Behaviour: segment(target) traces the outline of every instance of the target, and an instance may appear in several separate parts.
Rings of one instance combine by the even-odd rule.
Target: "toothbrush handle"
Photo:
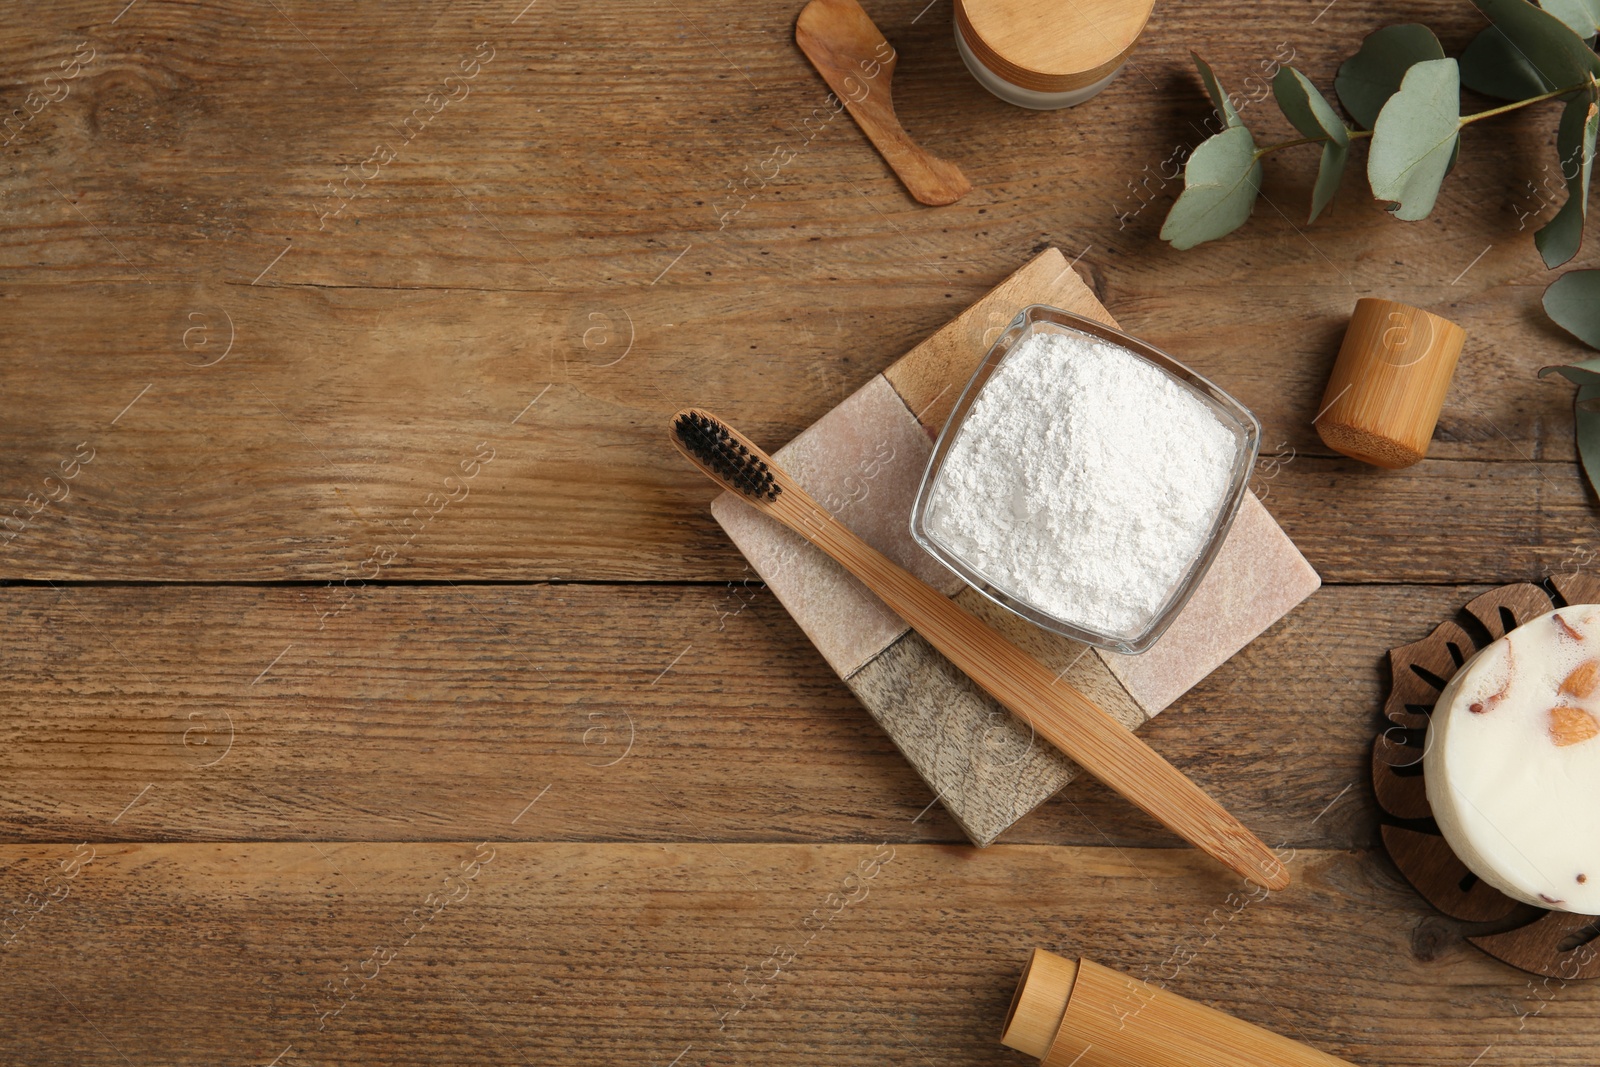
[[[878,552],[819,506],[791,479],[783,478],[783,493],[762,508],[791,527],[841,564],[977,684],[1083,768],[1170,829],[1235,872],[1270,890],[1282,890],[1291,883],[1288,871],[1269,848],[1200,787],[1073,686],[1062,681],[994,629]]]

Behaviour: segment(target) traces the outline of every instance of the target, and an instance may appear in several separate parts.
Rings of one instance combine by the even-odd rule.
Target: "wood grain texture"
[[[1293,137],[1268,100],[1261,63],[1287,56],[1321,87],[1374,26],[1422,20],[1457,54],[1482,21],[1456,0],[1378,1],[1158,4],[1125,75],[1084,107],[1049,117],[1008,108],[969,78],[953,46],[948,5],[876,0],[867,9],[897,51],[896,112],[922,144],[963,168],[975,191],[945,209],[916,206],[855,126],[836,115],[789,33],[799,4],[350,4],[68,0],[0,8],[0,110],[12,118],[82,44],[96,57],[0,150],[0,515],[20,507],[85,446],[95,458],[0,551],[0,579],[87,584],[1,585],[0,914],[10,935],[82,841],[102,852],[0,952],[0,1059],[17,1064],[445,1062],[1014,1063],[994,1037],[1028,949],[1076,950],[1359,1063],[1436,1067],[1592,1063],[1596,985],[1525,984],[1429,912],[1378,851],[1366,762],[1385,686],[1383,657],[1485,586],[1591,567],[1595,506],[1574,464],[1570,387],[1535,380],[1535,368],[1584,356],[1537,308],[1548,277],[1528,237],[1552,212],[1553,110],[1480,123],[1427,224],[1396,224],[1353,178],[1315,227],[1300,226],[1316,152],[1273,154],[1257,215],[1231,238],[1179,255],[1156,236],[1208,109],[1186,53],[1204,53],[1261,137]],[[1273,842],[1302,848],[1296,893],[1233,912],[1228,884],[1100,786],[1076,781],[979,854],[763,590],[705,511],[713,491],[663,449],[662,418],[688,403],[715,407],[769,445],[790,439],[1047,245],[1059,246],[1121,325],[1209,375],[1262,418],[1265,503],[1332,585],[1145,728],[1144,737]],[[1310,427],[1351,308],[1361,295],[1400,299],[1461,323],[1469,339],[1424,464],[1389,475],[1328,454]],[[510,838],[461,905],[446,908],[325,1031],[328,983],[352,982],[478,842]],[[802,933],[798,926],[885,840],[902,851],[729,1029],[718,1025]],[[235,747],[212,761],[232,715]],[[613,762],[632,715],[636,746]]]
[[[1302,853],[1294,859],[1296,890],[1252,901],[1193,850],[1108,850],[852,845],[473,844],[442,843],[121,845],[102,848],[0,956],[8,981],[1,1046],[8,1061],[74,1065],[268,1063],[301,1067],[376,1057],[400,1066],[470,1055],[473,1063],[649,1064],[775,1062],[1016,1064],[997,1038],[1012,988],[1032,948],[1082,955],[1357,1063],[1458,1067],[1492,1044],[1506,1062],[1578,1067],[1592,1062],[1600,984],[1538,990],[1460,940],[1437,938],[1424,905],[1369,853]],[[36,888],[69,847],[6,846],[0,876],[9,895]],[[1355,931],[1332,960],[1323,949],[1332,927]],[[1295,974],[1262,997],[1264,975]]]
[[[740,563],[703,511],[708,494],[660,452],[659,417],[690,402],[716,407],[769,443],[789,439],[1048,242],[1062,246],[1125,328],[1187,360],[1259,414],[1268,448],[1294,448],[1269,505],[1328,581],[1393,580],[1415,564],[1394,535],[1432,526],[1441,499],[1475,519],[1422,581],[1511,581],[1554,566],[1593,530],[1588,498],[1572,463],[1570,389],[1533,378],[1536,365],[1580,359],[1580,347],[1543,321],[1535,298],[1547,279],[1522,228],[1549,131],[1507,120],[1472,150],[1425,227],[1397,224],[1350,183],[1327,223],[1299,233],[1289,223],[1314,170],[1313,154],[1274,157],[1261,210],[1239,235],[1180,255],[1155,237],[1174,186],[1169,160],[1205,111],[1186,51],[1200,46],[1238,93],[1254,97],[1259,63],[1284,47],[1319,85],[1386,8],[1342,2],[1311,26],[1295,4],[1254,5],[1248,33],[1215,4],[1157,9],[1125,79],[1057,123],[1001,104],[970,79],[952,48],[947,10],[879,4],[871,13],[902,55],[896,90],[907,125],[978,178],[979,192],[938,212],[913,204],[862,136],[841,119],[821,124],[822,86],[786,34],[793,10],[757,6],[715,19],[666,7],[629,16],[574,3],[546,3],[519,21],[483,1],[428,18],[286,5],[269,20],[238,0],[199,7],[147,0],[115,24],[87,0],[53,6],[49,20],[2,14],[9,56],[0,96],[16,101],[85,38],[99,58],[7,148],[0,264],[12,334],[1,356],[0,491],[16,507],[80,440],[103,450],[67,503],[47,510],[0,555],[0,574],[63,577],[343,578],[485,438],[506,447],[471,502],[408,546],[391,577],[732,579]],[[1470,339],[1424,469],[1391,481],[1326,453],[1309,425],[1356,297],[1399,298],[1461,322]],[[498,49],[469,87],[401,148],[395,128],[485,39]],[[1415,11],[1456,44],[1474,29],[1471,9],[1442,0]],[[753,176],[778,145],[799,155],[765,186]],[[401,152],[370,181],[359,173],[378,142]],[[1281,123],[1264,100],[1243,112],[1266,133]],[[1505,546],[1509,511],[1534,511]]]
[[[8,654],[0,660],[0,775],[9,785],[0,804],[0,831],[10,841],[481,838],[551,785],[539,807],[560,817],[517,826],[525,839],[964,842],[960,829],[772,597],[761,588],[571,586],[366,588],[321,631],[316,625],[346,594],[321,587],[11,587],[0,592]],[[1143,737],[1274,844],[1337,849],[1378,845],[1367,756],[1384,694],[1381,648],[1399,644],[1480,591],[1475,587],[1331,587],[1313,598],[1140,730]],[[1077,781],[1017,824],[1003,841],[1143,847],[1175,840],[1095,782]]]

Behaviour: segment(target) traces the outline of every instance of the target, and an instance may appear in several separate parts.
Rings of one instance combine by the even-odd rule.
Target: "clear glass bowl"
[[[1095,646],[1129,654],[1145,651],[1159,638],[1188,601],[1223,544],[1245,492],[1259,449],[1260,427],[1253,415],[1233,398],[1167,354],[1142,341],[1092,319],[1038,303],[1024,308],[994,343],[959,398],[936,443],[912,510],[911,533],[923,548],[987,598],[1043,628]],[[967,416],[986,383],[1020,341],[1039,332],[1086,334],[1122,347],[1156,367],[1205,402],[1223,424],[1233,430],[1237,444],[1228,487],[1207,540],[1149,620],[1130,632],[1109,633],[1086,629],[1051,614],[997,586],[931,532],[928,525],[928,506],[946,457],[962,431]]]

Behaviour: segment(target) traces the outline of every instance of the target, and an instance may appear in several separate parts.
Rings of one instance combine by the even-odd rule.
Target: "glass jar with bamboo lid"
[[[1152,12],[1155,0],[1076,0],[1068,5],[1044,0],[954,0],[955,34],[959,52],[974,77],[993,94],[1017,106],[1045,111],[1078,105],[1104,89],[1120,71]]]

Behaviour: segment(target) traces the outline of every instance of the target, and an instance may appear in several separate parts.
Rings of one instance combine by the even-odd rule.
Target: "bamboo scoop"
[[[1288,887],[1291,878],[1274,853],[1216,802],[1146,744],[1073,687],[1065,683],[986,624],[878,552],[832,516],[752,442],[703,410],[687,409],[675,415],[672,426],[674,443],[703,473],[766,514],[792,528],[842,565],[971,679],[1058,749],[1174,832],[1242,876],[1272,891]]]
[[[972,189],[957,166],[925,151],[908,136],[894,113],[891,83],[898,56],[856,0],[810,0],[796,22],[796,42],[918,202],[930,205],[945,205],[957,201]]]

